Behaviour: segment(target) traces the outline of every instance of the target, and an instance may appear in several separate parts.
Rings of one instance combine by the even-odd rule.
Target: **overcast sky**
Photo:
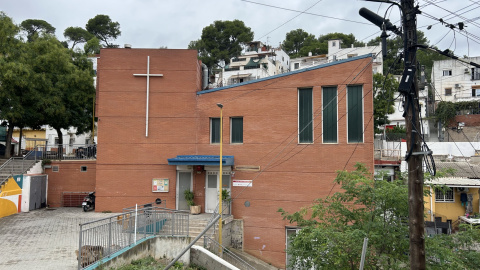
[[[187,48],[189,42],[200,38],[202,29],[217,20],[242,20],[255,34],[255,39],[276,46],[284,40],[286,33],[299,28],[316,36],[337,32],[348,34],[353,33],[358,40],[366,42],[380,34],[378,27],[373,25],[359,15],[358,11],[361,7],[365,7],[379,14],[383,17],[389,5],[379,3],[355,0],[292,0],[288,1],[266,0],[136,0],[84,0],[80,1],[62,0],[0,0],[0,8],[18,24],[27,19],[39,19],[47,21],[56,28],[56,36],[64,41],[63,32],[68,26],[79,26],[84,28],[88,20],[99,14],[109,15],[112,20],[120,23],[121,35],[115,43],[122,46],[127,43],[136,48],[158,48],[164,46],[173,49]],[[418,28],[424,31],[431,44],[442,50],[449,49],[459,56],[480,56],[480,0],[418,0],[423,14],[418,16]],[[455,31],[430,18],[441,19],[450,24],[465,22],[465,31]],[[400,26],[398,7],[391,7],[386,14],[395,25]],[[427,25],[432,25],[431,29],[427,31]]]

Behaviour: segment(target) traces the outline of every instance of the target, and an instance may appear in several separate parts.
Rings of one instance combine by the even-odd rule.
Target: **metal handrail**
[[[256,270],[256,268],[251,265],[234,253],[213,239],[207,236],[204,236],[204,247],[210,251],[218,256],[221,254],[222,259],[241,269],[247,269]],[[206,244],[207,243],[206,239],[210,243],[212,243],[215,247],[208,248]],[[219,249],[221,249],[221,252],[218,252]],[[225,258],[228,257],[229,259]]]
[[[90,266],[105,258],[112,256],[115,252],[119,251],[127,247],[136,245],[139,241],[157,235],[188,236],[189,226],[189,215],[187,211],[179,211],[172,209],[161,209],[154,207],[146,207],[136,211],[129,211],[104,218],[80,224],[78,248],[78,269],[82,269]]]
[[[22,160],[21,166],[22,166],[20,173],[21,174],[25,173],[27,171],[31,168],[31,166],[25,167],[25,161],[32,155],[33,151],[29,151],[25,156],[21,157],[12,157],[5,162],[4,164],[0,165],[0,172],[4,170],[9,164],[14,162],[14,160]],[[4,184],[13,174],[13,170],[14,170],[12,167],[12,172],[9,173],[11,174],[4,179],[0,179],[0,186]]]

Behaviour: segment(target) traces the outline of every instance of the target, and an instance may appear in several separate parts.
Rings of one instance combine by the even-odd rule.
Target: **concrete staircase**
[[[13,159],[9,160],[5,159],[1,159],[0,161],[2,165],[0,168],[0,187],[2,186],[4,182],[6,182],[11,175],[14,175],[23,174],[27,172],[36,164],[36,160],[24,160],[21,158],[17,158],[19,159]]]
[[[208,225],[209,219],[190,219],[189,224],[189,234],[192,240],[200,234],[206,227]],[[214,235],[214,226],[217,230],[219,224],[216,224],[210,228],[205,235],[206,235],[211,238],[215,238]],[[200,246],[204,247],[204,238],[202,237],[194,244]]]

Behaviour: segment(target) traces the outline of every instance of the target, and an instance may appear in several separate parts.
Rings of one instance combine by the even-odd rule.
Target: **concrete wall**
[[[207,250],[202,247],[198,246],[192,246],[190,251],[191,257],[190,256],[191,263],[196,265],[205,267],[206,269],[225,270],[229,269],[234,270],[241,270],[234,266]]]
[[[130,264],[132,260],[138,260],[150,256],[156,259],[166,258],[173,259],[190,244],[190,237],[180,237],[158,236],[152,238],[146,239],[142,242],[125,250],[120,251],[112,255],[112,258],[107,261],[106,259],[102,260],[103,266],[106,268],[116,268],[125,265]],[[188,251],[178,260],[186,265],[190,264],[190,251]],[[100,262],[96,264],[94,265],[100,264]]]

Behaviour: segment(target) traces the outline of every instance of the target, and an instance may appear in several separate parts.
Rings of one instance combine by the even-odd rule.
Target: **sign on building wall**
[[[252,187],[253,183],[253,180],[233,180],[233,186],[241,186],[246,187],[244,186]]]
[[[167,178],[155,178],[153,179],[152,180],[152,192],[168,192],[169,190],[169,179]]]

